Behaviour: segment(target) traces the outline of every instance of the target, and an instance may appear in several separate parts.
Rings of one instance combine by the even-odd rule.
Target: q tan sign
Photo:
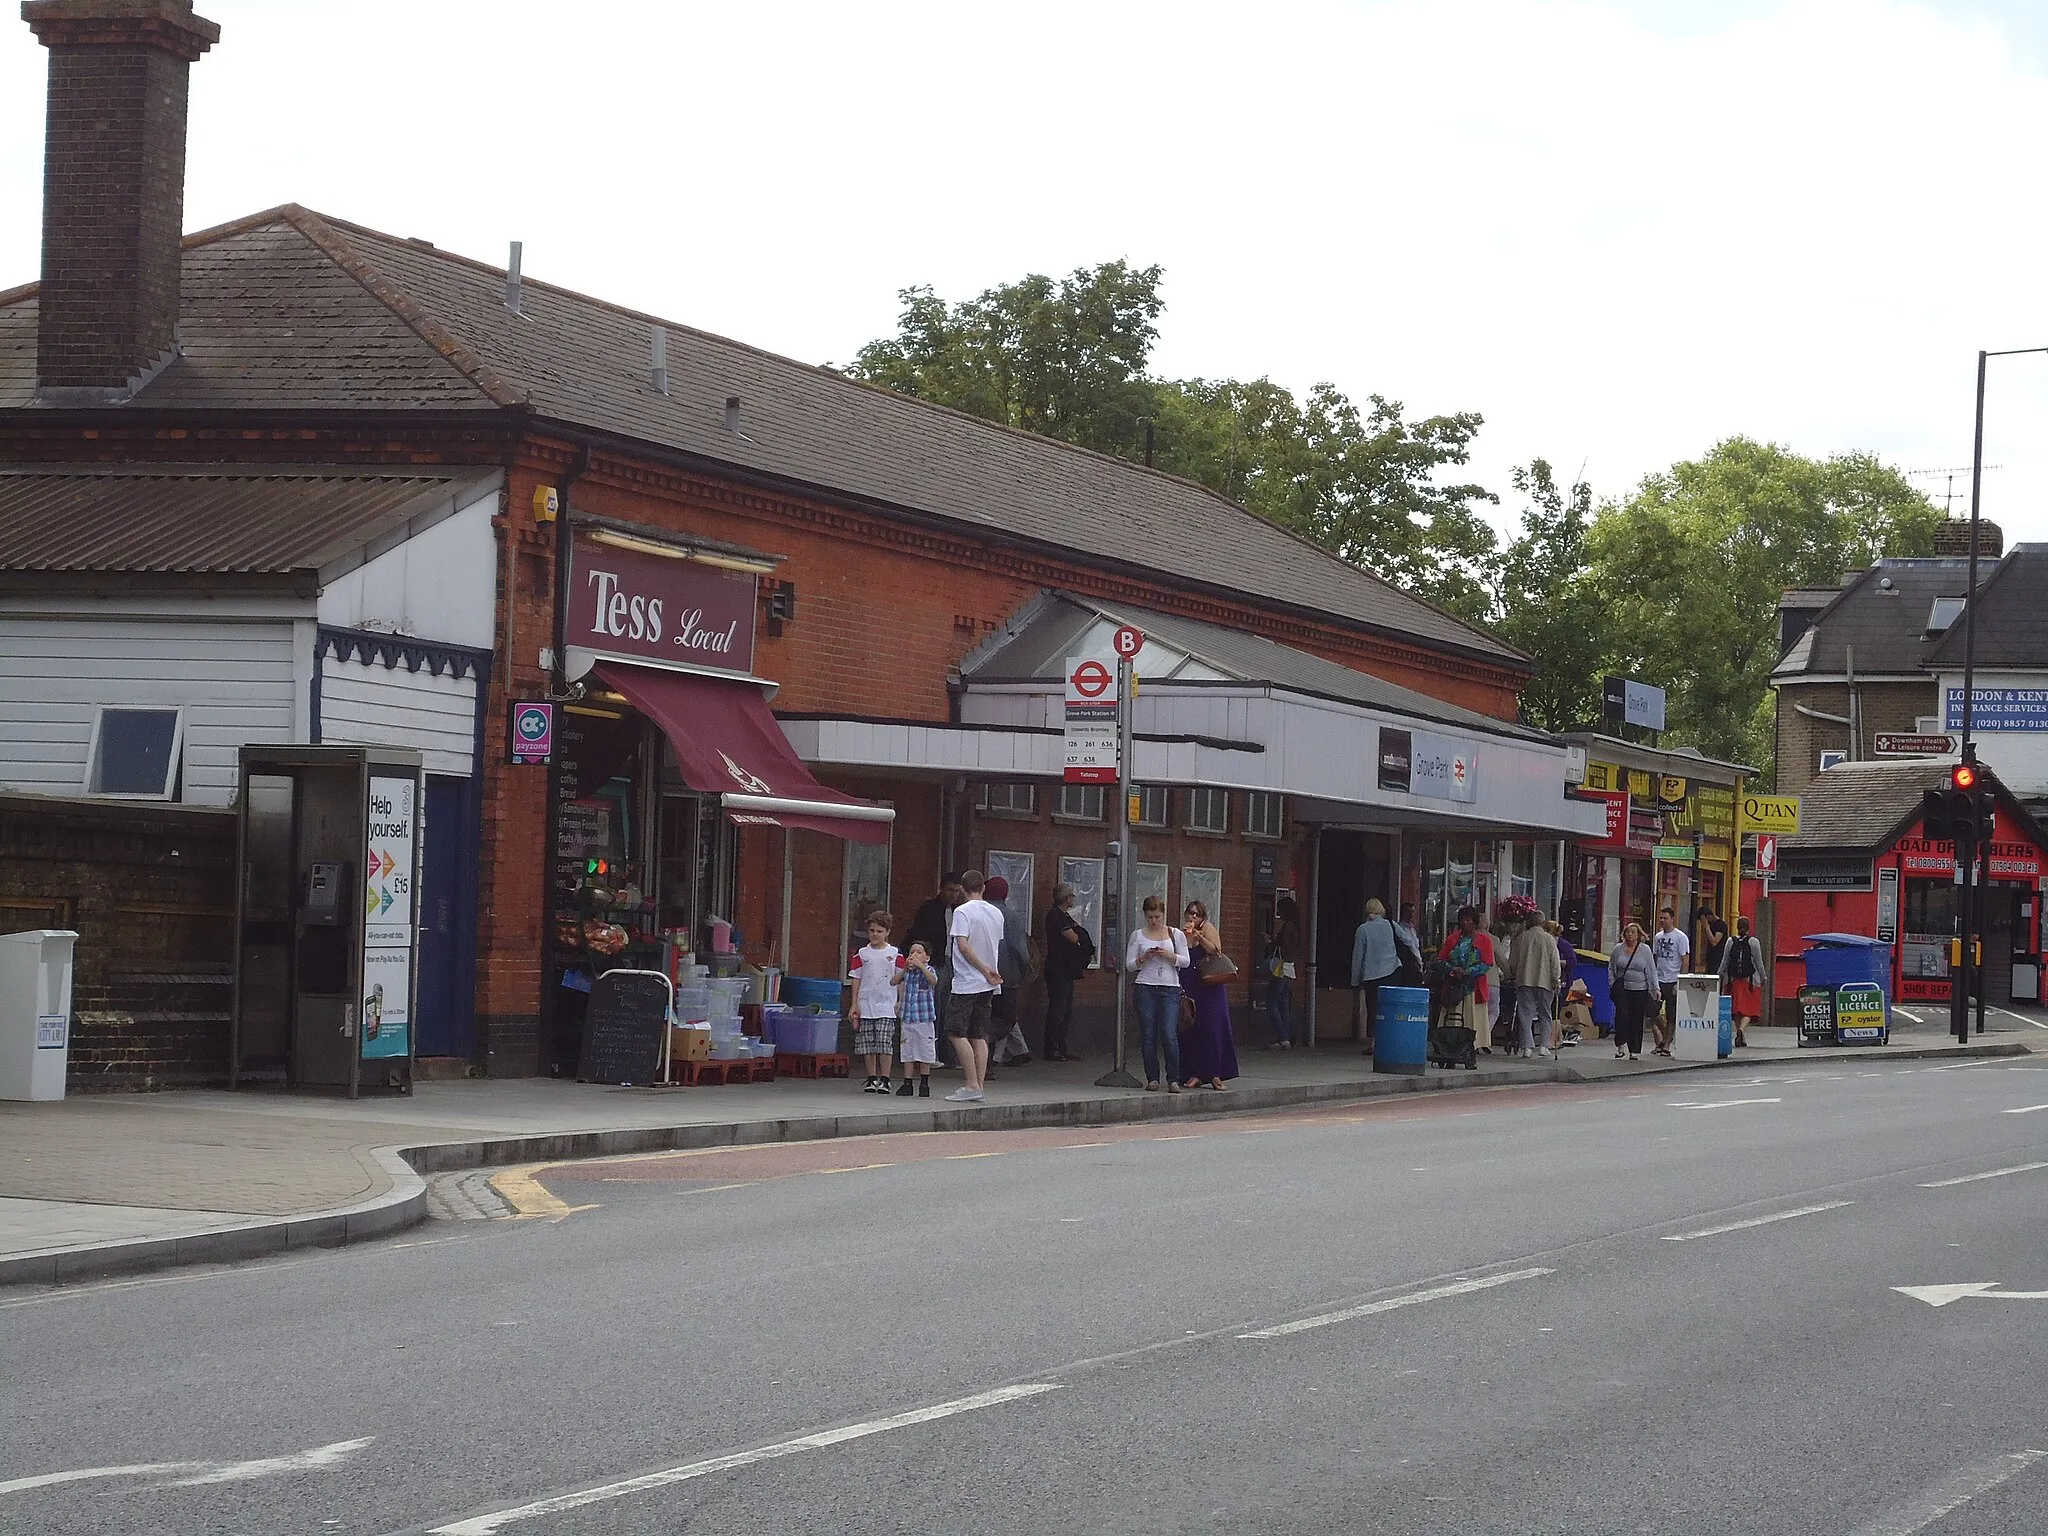
[[[1741,830],[1745,832],[1772,833],[1781,836],[1796,836],[1800,828],[1801,799],[1797,796],[1783,795],[1745,794],[1740,801]]]

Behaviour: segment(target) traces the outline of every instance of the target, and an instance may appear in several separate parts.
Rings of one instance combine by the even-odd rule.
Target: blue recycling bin
[[[1884,997],[1886,1024],[1889,1025],[1892,1000],[1890,991],[1892,960],[1891,945],[1863,935],[1830,932],[1803,936],[1807,947],[1802,955],[1807,986],[1826,986],[1832,990],[1846,983],[1865,983],[1877,985]]]
[[[1428,991],[1424,988],[1382,986],[1379,990],[1373,1054],[1373,1071],[1396,1074],[1421,1075],[1425,1069],[1430,1008]]]

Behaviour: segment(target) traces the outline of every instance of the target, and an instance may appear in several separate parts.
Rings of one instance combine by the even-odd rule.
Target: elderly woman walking
[[[1610,954],[1610,992],[1614,1006],[1616,1057],[1640,1062],[1645,1020],[1659,995],[1654,954],[1640,923],[1631,920],[1624,926],[1622,942]]]
[[[1355,932],[1351,960],[1351,984],[1354,989],[1355,1036],[1360,1040],[1365,1054],[1370,1055],[1377,1018],[1378,990],[1397,974],[1401,967],[1399,935],[1396,926],[1388,919],[1383,901],[1376,897],[1366,901],[1364,919]]]
[[[1560,954],[1557,940],[1547,929],[1540,911],[1531,911],[1519,926],[1510,944],[1507,972],[1514,985],[1516,1048],[1521,1059],[1550,1058],[1553,1054],[1548,1041],[1555,999],[1560,980]]]
[[[1181,1037],[1181,1067],[1188,1089],[1204,1085],[1223,1091],[1227,1081],[1240,1075],[1228,1009],[1228,982],[1237,973],[1225,954],[1220,936],[1203,903],[1191,900],[1185,908],[1183,931],[1187,942],[1189,963],[1180,973],[1180,982],[1193,1013]]]

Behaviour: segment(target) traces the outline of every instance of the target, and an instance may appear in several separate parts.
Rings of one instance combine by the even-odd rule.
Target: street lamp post
[[[1973,743],[1975,606],[1978,587],[1981,517],[1981,493],[1987,364],[1989,357],[2048,353],[2048,347],[1978,352],[1970,494],[1970,522],[1967,582],[1964,611],[1964,660],[1960,755],[1962,762],[1975,766],[1975,748]],[[1957,976],[1952,990],[1951,1029],[1958,1039],[1967,1042],[1972,986],[1976,970],[1975,867],[1978,855],[1975,838],[1957,838],[1959,877],[1959,944]]]

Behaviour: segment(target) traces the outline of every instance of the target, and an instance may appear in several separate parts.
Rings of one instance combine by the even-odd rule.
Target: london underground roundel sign
[[[1115,680],[1114,674],[1104,662],[1094,659],[1081,661],[1073,670],[1070,677],[1071,692],[1082,701],[1101,701],[1111,696]]]

